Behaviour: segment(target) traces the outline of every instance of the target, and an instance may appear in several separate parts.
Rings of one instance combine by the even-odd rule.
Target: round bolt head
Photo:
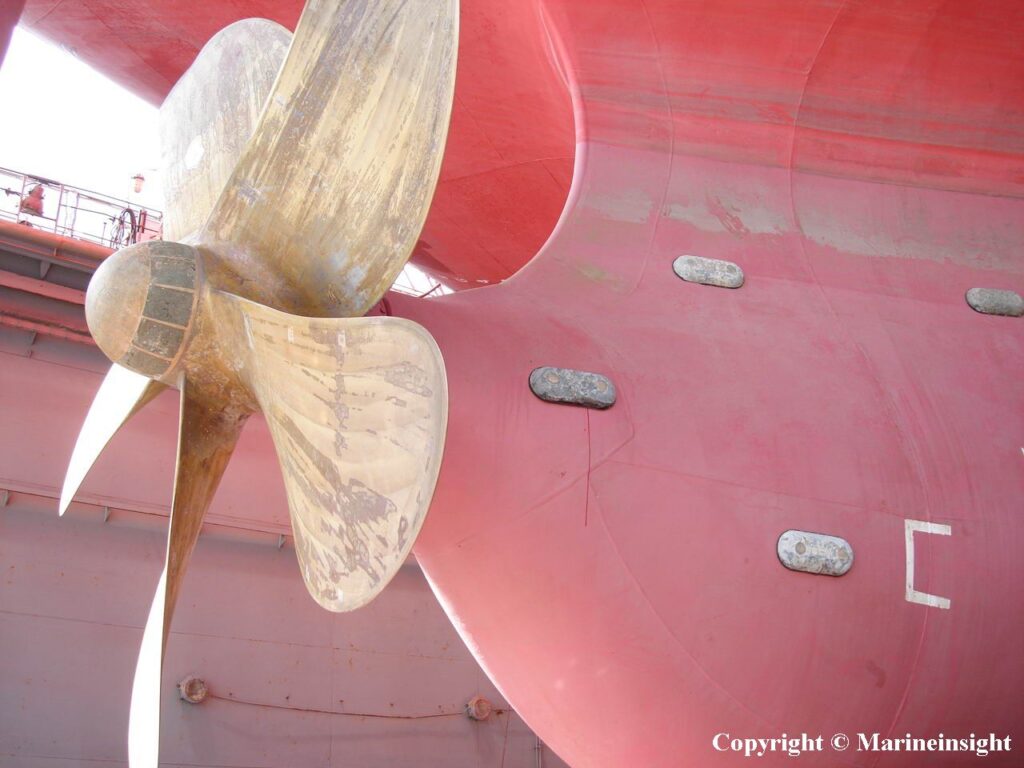
[[[466,714],[471,719],[479,721],[486,721],[490,716],[493,709],[491,702],[482,696],[474,696],[466,705]]]
[[[180,698],[192,704],[198,704],[204,701],[207,697],[209,692],[205,681],[199,677],[190,675],[179,682],[178,686]]]

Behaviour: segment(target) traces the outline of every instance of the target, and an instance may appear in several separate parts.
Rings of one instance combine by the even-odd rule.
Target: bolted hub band
[[[151,241],[128,246],[107,258],[92,277],[86,297],[86,317],[91,332],[99,347],[113,362],[154,379],[164,378],[173,371],[182,354],[195,315],[202,275],[199,253],[190,246],[173,242]]]

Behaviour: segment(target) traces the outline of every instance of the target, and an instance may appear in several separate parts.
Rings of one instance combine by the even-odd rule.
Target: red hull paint
[[[536,14],[574,100],[577,141],[573,187],[556,231],[526,269],[501,285],[428,301],[392,298],[393,311],[418,319],[434,333],[445,355],[451,390],[449,438],[437,496],[415,552],[464,640],[518,711],[573,766],[669,766],[743,762],[710,746],[715,733],[766,737],[785,732],[1018,736],[1024,718],[1022,530],[1024,321],[975,314],[963,299],[971,286],[1024,290],[1024,53],[1019,44],[1024,11],[1017,3],[758,1],[553,2],[515,6]],[[531,368],[545,364],[599,371],[616,382],[620,401],[607,412],[593,412],[539,402],[526,387]],[[844,536],[854,547],[856,564],[837,580],[786,571],[776,560],[775,541],[789,527]],[[742,290],[726,291],[680,282],[671,261],[683,253],[738,261],[748,276]],[[915,588],[951,599],[949,611],[908,602],[904,599],[906,519],[950,525],[951,537],[916,535]],[[801,765],[961,765],[963,756],[850,752],[802,756]],[[502,45],[499,30],[469,24],[458,86],[485,87],[492,75],[481,41]],[[506,214],[511,228],[526,216],[529,185],[516,186]],[[472,195],[492,194],[504,184],[500,172],[481,173]],[[459,158],[468,135],[454,132],[449,163]],[[1013,754],[985,758],[992,765],[1015,765]],[[539,106],[538,127],[559,123]],[[465,0],[465,16],[491,7]],[[478,135],[500,128],[500,111]]]
[[[1024,492],[1024,353],[1021,322],[976,314],[963,299],[973,285],[1024,290],[1024,242],[1021,11],[1009,2],[985,13],[940,3],[866,4],[646,3],[551,4],[577,98],[577,170],[569,205],[550,242],[522,274],[499,286],[430,302],[394,301],[395,311],[419,319],[435,333],[447,360],[452,400],[448,447],[435,504],[415,551],[463,637],[520,712],[572,766],[672,766],[743,762],[711,747],[719,731],[746,737],[788,734],[1017,735],[1024,719],[1021,603],[1024,597],[1019,500]],[[545,364],[599,371],[619,387],[620,401],[606,413],[542,404],[526,388],[530,369]],[[774,542],[789,527],[847,537],[857,554],[852,572],[839,580],[790,572],[779,566]],[[744,289],[728,291],[682,283],[671,271],[672,259],[685,253],[738,261],[748,275]],[[916,535],[915,588],[951,599],[950,611],[905,601],[906,519],[950,525],[951,537]],[[827,752],[800,758],[809,765],[956,765],[964,756]],[[986,757],[994,764],[1015,765],[1019,754]]]

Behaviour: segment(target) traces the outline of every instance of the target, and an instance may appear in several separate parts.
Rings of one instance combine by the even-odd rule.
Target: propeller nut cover
[[[115,363],[153,379],[163,379],[173,372],[186,345],[196,312],[202,276],[201,262],[198,252],[190,246],[173,242],[149,241],[119,250],[104,261],[92,277],[86,296],[86,317],[89,328],[100,349]]]

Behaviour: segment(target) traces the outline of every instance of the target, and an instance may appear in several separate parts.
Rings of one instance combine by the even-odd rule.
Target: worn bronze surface
[[[409,553],[425,517],[440,466],[447,418],[447,387],[442,357],[431,335],[417,323],[397,318],[299,318],[215,290],[208,297],[210,309],[226,346],[222,355],[235,363],[247,388],[253,393],[266,418],[283,472],[300,568],[309,592],[320,605],[332,611],[352,610],[371,600],[393,576]]]
[[[161,113],[168,171],[168,233],[190,244],[148,242],[117,252],[97,271],[87,297],[87,319],[98,344],[116,363],[100,391],[75,450],[62,509],[116,428],[167,383],[182,389],[181,423],[167,563],[150,612],[136,673],[130,720],[130,765],[156,768],[159,754],[159,690],[164,646],[181,580],[204,516],[247,416],[264,411],[284,473],[300,568],[309,591],[320,604],[336,612],[360,607],[383,589],[411,550],[432,496],[441,460],[447,415],[447,387],[441,354],[426,330],[408,320],[360,317],[382,296],[407,261],[424,223],[439,173],[452,103],[458,20],[458,0],[309,0],[259,122],[252,127],[286,32],[261,22],[239,22],[216,36],[184,77]],[[214,191],[225,186],[214,206]]]
[[[205,224],[253,133],[291,41],[291,33],[279,24],[265,19],[247,19],[233,24],[213,36],[168,95],[160,109],[160,144],[162,153],[164,206],[163,235],[168,240],[180,241],[195,236]]]
[[[283,69],[256,130],[199,240],[217,251],[216,263],[230,273],[210,273],[211,284],[249,299],[298,314],[322,316],[361,316],[380,299],[407,261],[425,221],[439,173],[453,97],[458,19],[458,0],[420,0],[340,3],[329,0],[310,0],[303,12]]]
[[[187,381],[182,380],[177,459],[169,534],[165,563],[145,628],[134,680],[129,718],[129,760],[132,767],[157,768],[159,751],[160,687],[164,652],[175,605],[187,565],[199,535],[201,524],[232,453],[248,414],[195,398]]]

